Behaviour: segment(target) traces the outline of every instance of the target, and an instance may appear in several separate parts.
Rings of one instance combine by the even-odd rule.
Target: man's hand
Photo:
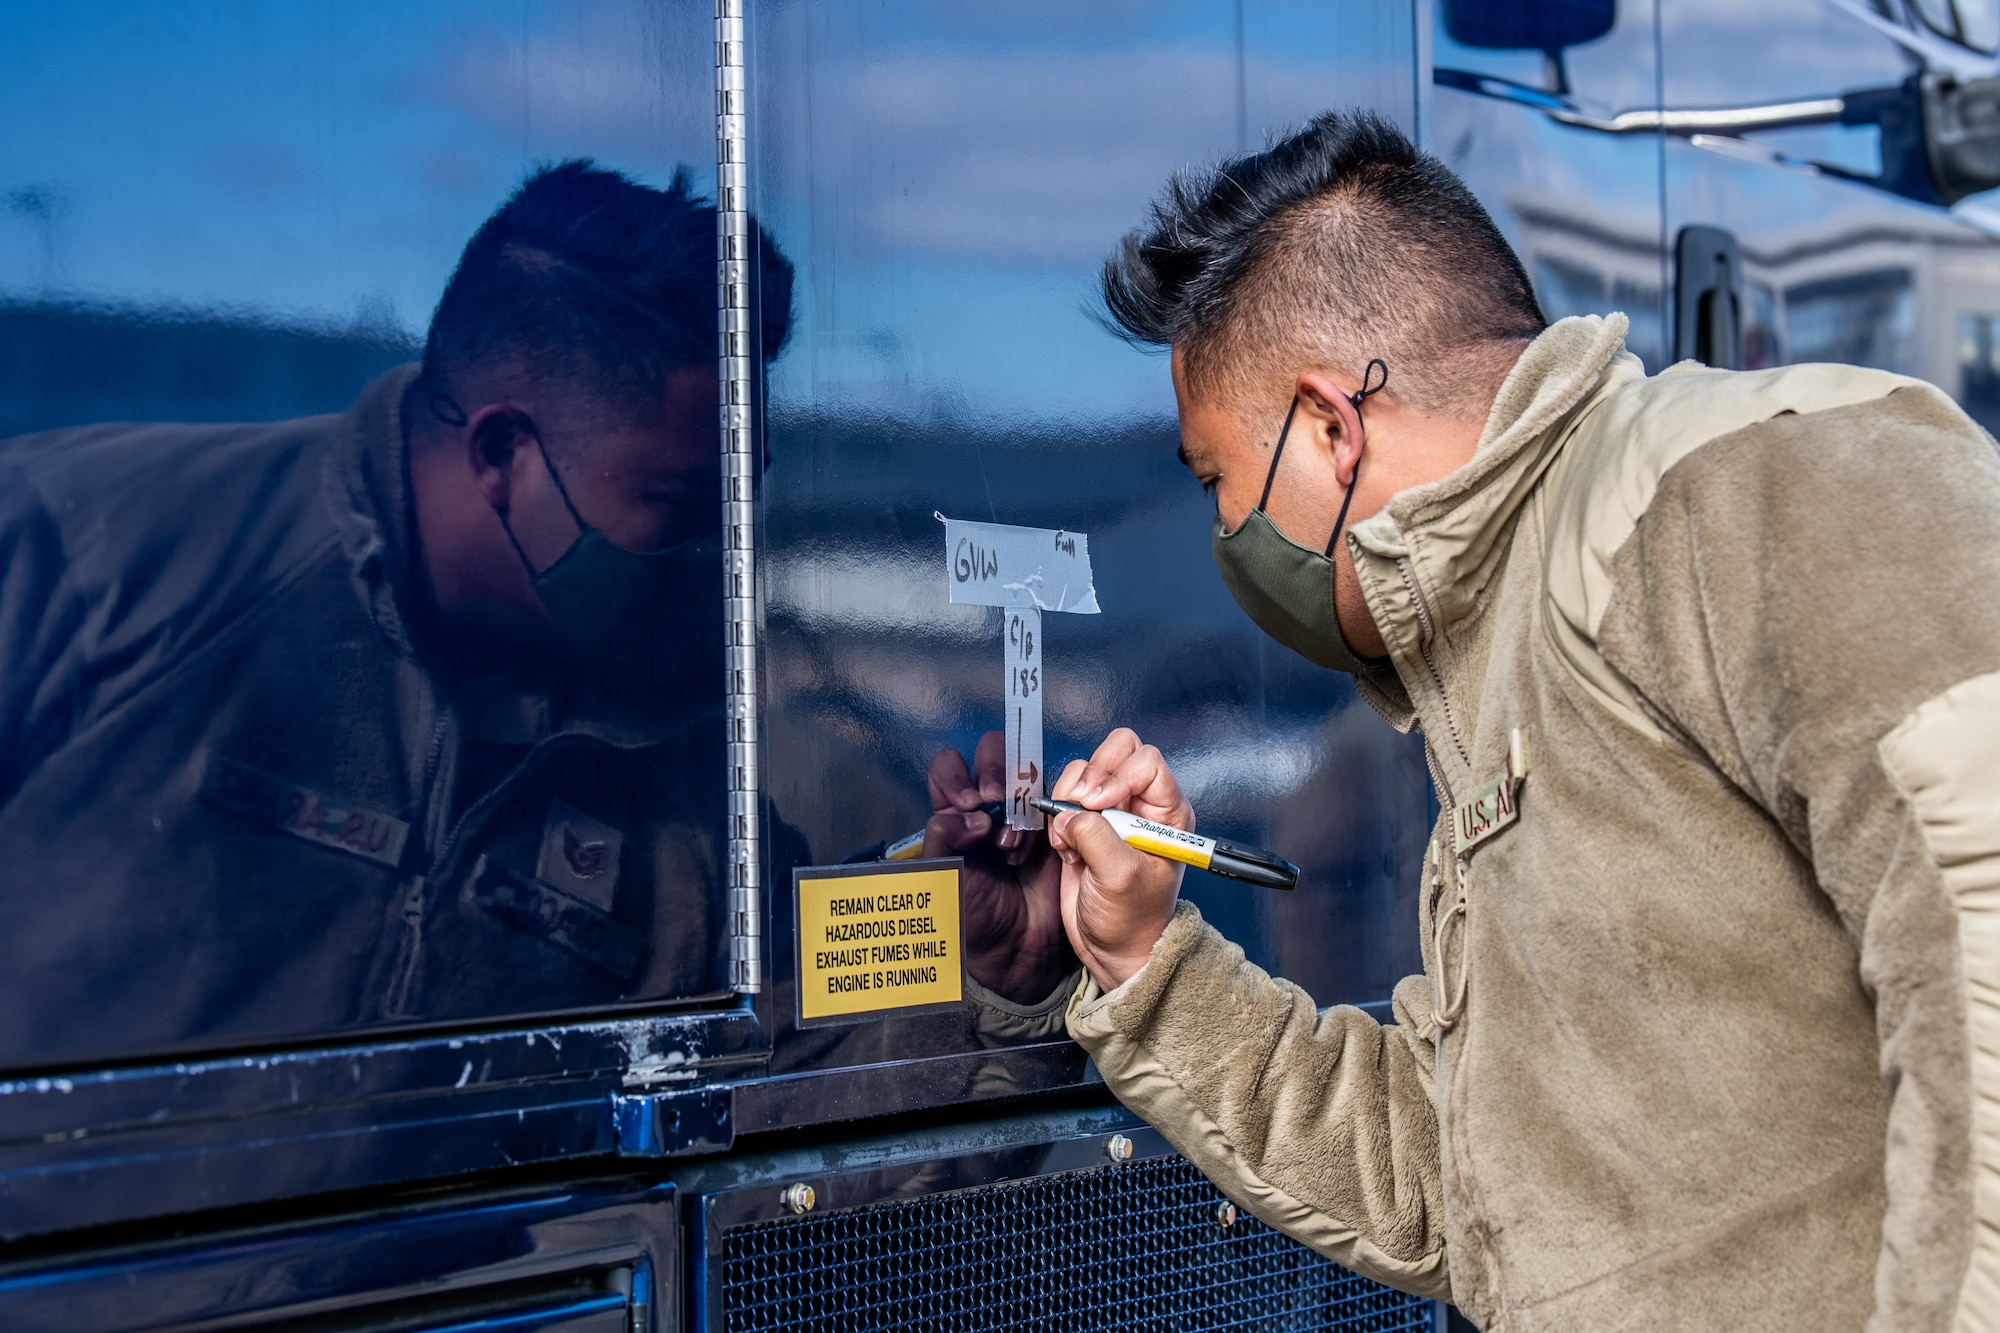
[[[1064,930],[1060,906],[1060,865],[1047,840],[1037,833],[1000,826],[979,807],[1006,797],[1004,732],[984,734],[975,751],[972,773],[957,750],[940,751],[929,766],[928,783],[934,814],[925,827],[924,857],[961,856],[965,859],[963,917],[967,970],[981,985],[1017,1003],[1030,1004],[1046,999],[1077,964]]]
[[[1093,978],[1106,991],[1115,989],[1143,966],[1174,912],[1183,869],[1179,863],[1138,851],[1124,843],[1096,811],[1116,807],[1169,826],[1194,831],[1194,813],[1157,748],[1141,743],[1135,732],[1122,728],[1110,734],[1089,761],[1072,761],[1054,786],[1051,797],[1084,805],[1084,813],[1062,815],[1052,821],[1048,839],[1062,857],[1061,912],[1070,942]]]

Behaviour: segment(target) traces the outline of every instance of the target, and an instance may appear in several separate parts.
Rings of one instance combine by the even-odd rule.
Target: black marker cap
[[[1297,866],[1263,850],[1244,847],[1218,839],[1208,868],[1212,873],[1268,888],[1287,890],[1295,889],[1300,873]]]

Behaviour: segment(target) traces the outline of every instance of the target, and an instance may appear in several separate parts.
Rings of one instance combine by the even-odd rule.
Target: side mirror
[[[1448,35],[1460,45],[1483,49],[1541,50],[1553,56],[1564,48],[1590,42],[1608,34],[1616,21],[1616,0],[1443,0],[1441,20]]]
[[[2000,186],[2000,79],[1984,79],[1961,82],[1939,74],[1928,74],[1922,80],[1923,127],[1929,170],[1941,203],[1950,204],[1968,195]]]
[[[1899,84],[1777,104],[1723,108],[1640,108],[1607,115],[1590,114],[1570,100],[1563,50],[1607,35],[1616,20],[1616,0],[1442,0],[1442,20],[1449,36],[1461,45],[1487,49],[1542,50],[1547,58],[1549,87],[1539,88],[1500,77],[1441,66],[1432,71],[1438,85],[1531,108],[1564,125],[1616,135],[1663,133],[1695,139],[1733,139],[1754,155],[1761,148],[1772,160],[1805,166],[1926,204],[1950,206],[1967,196],[2000,187],[2000,77],[1965,79],[1937,68],[1910,76]],[[1740,137],[1755,131],[1834,123],[1878,127],[1882,169],[1872,176],[1824,162],[1794,158]],[[2000,41],[2000,0],[1953,0],[1953,41]]]
[[[2000,187],[2000,79],[1962,80],[1936,71],[1912,76],[1894,87],[1848,92],[1839,119],[1844,124],[1876,124],[1881,136],[1882,173],[1870,183],[1912,199],[1949,206],[1970,194]]]

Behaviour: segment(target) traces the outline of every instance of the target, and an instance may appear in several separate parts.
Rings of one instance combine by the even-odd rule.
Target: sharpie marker
[[[1289,890],[1297,886],[1299,868],[1267,851],[1236,845],[1151,821],[1122,810],[1108,809],[1095,812],[1102,815],[1125,843],[1150,854],[1188,864],[1221,876],[1269,888]],[[1029,803],[1050,816],[1086,811],[1075,803],[1030,796]]]
[[[886,861],[900,861],[916,859],[921,855],[926,831],[921,830],[886,845],[875,859]],[[994,801],[985,804],[978,808],[997,823],[1004,818],[1006,811],[1006,802]]]

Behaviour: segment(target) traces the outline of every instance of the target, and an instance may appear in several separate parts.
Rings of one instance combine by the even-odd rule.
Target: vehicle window
[[[1925,24],[1941,35],[1956,40],[1960,37],[1958,20],[1953,11],[1953,0],[1909,0],[1912,9]]]
[[[1993,53],[2000,44],[2000,0],[1909,0],[1911,8],[1924,25],[1944,37],[1986,53]]]
[[[1791,362],[1840,362],[1912,374],[1912,357],[1916,320],[1916,294],[1911,272],[1901,269],[1855,272],[1789,287],[1784,293],[1785,345]]]
[[[2000,318],[1992,314],[1963,314],[1958,324],[1960,381],[1958,398],[1965,410],[1991,432],[2000,426],[2000,338],[1996,338],[1996,331],[2000,331]]]
[[[1967,45],[1982,52],[1991,53],[2000,48],[2000,0],[1953,0],[1959,27],[1959,38]]]
[[[360,1031],[713,996],[724,986],[716,903],[722,830],[712,14],[704,7],[622,0],[252,6],[192,0],[141,6],[14,5],[0,50],[0,556],[0,897],[0,1067],[94,1061],[169,1049],[243,1047]],[[782,249],[771,247],[766,285],[782,282]]]

